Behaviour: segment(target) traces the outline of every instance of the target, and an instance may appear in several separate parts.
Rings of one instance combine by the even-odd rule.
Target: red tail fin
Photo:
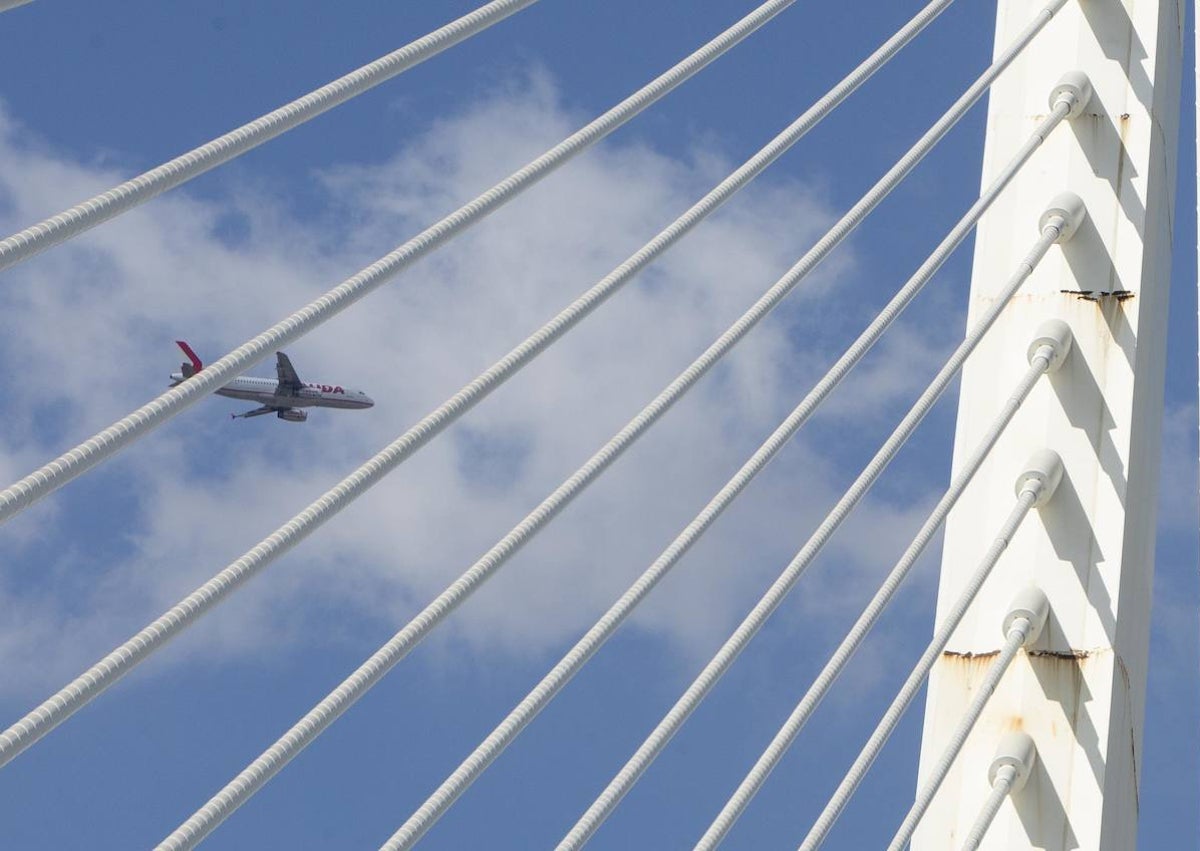
[[[190,377],[203,369],[203,364],[194,351],[186,341],[177,340],[176,344],[183,352],[190,362],[181,364],[181,370],[185,378]]]

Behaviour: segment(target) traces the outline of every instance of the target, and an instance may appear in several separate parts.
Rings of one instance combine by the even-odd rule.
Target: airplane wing
[[[248,418],[260,416],[276,412],[282,410],[292,410],[287,408],[278,408],[271,406],[263,406],[243,413],[231,414],[231,418]]]
[[[278,395],[295,395],[303,386],[288,356],[282,352],[277,352],[277,374],[279,385],[277,391]]]

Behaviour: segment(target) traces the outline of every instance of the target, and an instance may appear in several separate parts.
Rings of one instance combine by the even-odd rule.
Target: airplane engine
[[[307,418],[307,412],[295,409],[277,411],[277,418],[290,422],[304,422]]]

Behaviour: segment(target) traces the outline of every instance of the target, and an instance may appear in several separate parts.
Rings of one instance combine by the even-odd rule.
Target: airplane
[[[231,418],[249,418],[275,413],[279,419],[289,422],[305,422],[309,413],[301,408],[316,407],[351,409],[364,409],[373,407],[374,401],[363,392],[338,385],[309,383],[302,382],[287,355],[282,352],[276,352],[277,379],[241,376],[220,387],[214,393],[231,398],[262,403],[259,408],[237,414],[231,414]],[[186,341],[175,342],[189,360],[182,363],[179,372],[170,374],[171,386],[176,386],[202,370],[203,363]]]

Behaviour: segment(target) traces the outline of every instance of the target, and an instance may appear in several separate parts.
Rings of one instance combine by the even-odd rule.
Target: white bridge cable
[[[695,847],[696,851],[710,851],[719,845],[765,782],[881,616],[921,555],[938,531],[1039,379],[1047,373],[1055,353],[1051,345],[1042,345],[1032,356],[1029,368],[926,520],[860,616],[781,728]]]
[[[1014,276],[960,345],[868,464],[777,579],[678,701],[558,846],[559,851],[581,848],[645,771],[762,627],[837,529],[870,489],[953,379],[1008,302],[1057,238],[1057,227],[1050,227]]]
[[[819,848],[911,703],[920,692],[927,677],[1013,537],[1030,510],[1042,495],[1044,483],[1029,478],[1021,488],[1015,504],[974,572],[886,712],[800,846],[800,851],[815,851]]]
[[[1053,352],[1051,346],[1042,346],[1033,357],[1030,366],[986,433],[894,567],[797,706],[708,829],[695,849],[715,849],[763,785],[863,642],[949,514],[1030,392],[1049,367]],[[968,607],[1008,544],[1009,536],[1025,516],[1027,506],[1016,511],[994,542],[968,585],[972,590],[960,599],[960,608],[947,618],[948,627],[938,630],[909,681],[915,693]],[[867,766],[876,754],[871,753]]]
[[[998,769],[992,783],[992,787],[976,821],[971,828],[963,845],[961,851],[977,851],[1000,808],[1012,789],[1018,774],[1017,766],[1005,764]]]
[[[1067,110],[1058,106],[922,265],[785,420],[635,582],[557,664],[455,770],[383,846],[384,851],[399,851],[413,846],[564,687],[720,515],[794,435],[831,392],[884,333],[963,240]]]
[[[7,762],[89,701],[257,571],[299,542],[449,425],[598,306],[621,285],[666,250],[770,164],[853,89],[847,87],[835,97],[827,97],[659,235],[497,363],[302,512],[175,607],[0,735],[0,766]]]
[[[960,345],[867,466],[776,580],[717,653],[622,768],[559,844],[558,851],[573,850],[583,846],[666,746],[767,621],[836,530],[866,494],[950,383],[1026,277],[1027,273],[1008,287]],[[1045,239],[1043,251],[1054,243],[1054,239]]]
[[[244,802],[397,664],[444,618],[625,451],[794,288],[804,276],[829,254],[921,159],[914,154],[903,168],[894,168],[831,231],[700,356],[614,437],[445,591],[306,716],[158,847],[175,851],[192,847]],[[898,36],[894,37],[791,127],[726,182],[748,180],[752,163],[755,174],[781,153],[776,144],[811,126],[863,81],[868,68],[884,61],[947,6],[951,0],[939,0],[928,5]],[[938,140],[930,135],[924,141],[930,146]]]
[[[0,12],[5,12],[33,1],[32,0],[0,0]]]
[[[438,248],[624,124],[707,66],[795,2],[791,0],[769,0],[641,89],[471,201],[317,299],[97,434],[0,492],[0,523],[118,452],[281,347],[304,336],[395,276],[408,266]]]
[[[0,766],[7,762],[100,693],[150,653],[187,626],[228,593],[339,512],[591,312],[635,274],[668,249],[762,171],[865,80],[863,65],[689,210],[539,330],[306,509],[156,621],[0,735]],[[933,13],[953,0],[940,0],[927,6],[918,19],[923,27]],[[894,53],[901,45],[895,37],[871,58],[882,60]],[[730,337],[712,359],[719,358],[737,339]],[[905,32],[906,38],[915,37],[918,28]],[[750,323],[738,333],[748,332]]]
[[[0,241],[0,267],[1,271],[123,213],[205,173],[363,93],[526,8],[539,0],[494,0],[460,18],[281,107],[108,190]],[[30,0],[0,0],[0,12]]]
[[[961,851],[978,851],[1005,799],[1018,794],[1026,785],[1038,760],[1037,746],[1032,736],[1022,730],[1011,730],[1000,737],[996,752],[988,771],[991,790],[961,847]],[[1024,600],[1018,599],[1017,603],[1028,602],[1035,603],[1035,607],[1023,607],[1021,612],[1010,612],[1006,621],[1013,622],[1018,614],[1031,614],[1035,620],[1041,615],[1039,604],[1046,600],[1040,592],[1031,595],[1027,590]],[[1056,465],[1061,478],[1061,459]]]
[[[1017,271],[880,449],[793,559],[717,653],[557,846],[558,851],[575,851],[587,842],[733,663],[785,597],[834,532],[868,491],[951,382],[1008,302],[1058,237],[1064,220],[1055,217]]]
[[[975,690],[971,701],[951,736],[947,746],[919,791],[915,802],[888,847],[888,851],[904,851],[924,814],[927,810],[991,697],[1019,651],[1034,639],[1044,623],[1035,622],[1030,612],[1023,612],[1022,616],[1010,617],[1005,630],[1005,642],[982,681]],[[1042,617],[1047,612],[1043,608]]]

